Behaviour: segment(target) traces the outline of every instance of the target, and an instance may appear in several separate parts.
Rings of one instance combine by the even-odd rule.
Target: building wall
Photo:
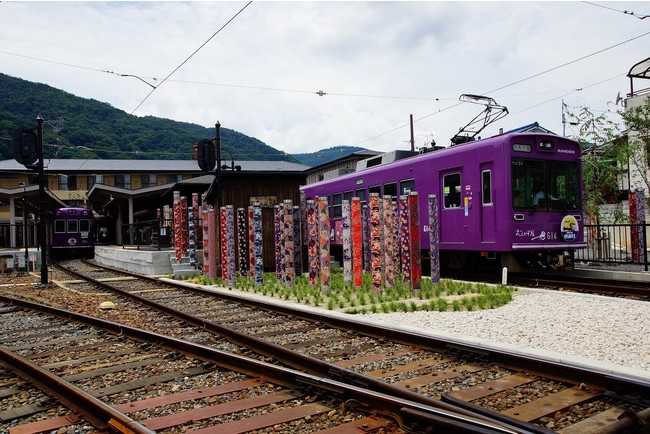
[[[647,181],[650,180],[650,168],[648,162],[648,156],[646,147],[642,147],[639,151],[643,154],[634,158],[630,163],[629,171],[630,185],[630,191],[643,190],[646,198],[650,196],[648,189],[648,185]],[[650,94],[637,95],[627,98],[626,103],[626,110],[639,107],[650,97]],[[628,134],[630,141],[634,140],[639,137],[637,132],[630,130]]]

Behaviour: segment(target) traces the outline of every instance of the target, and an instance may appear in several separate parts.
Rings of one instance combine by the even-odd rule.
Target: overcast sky
[[[587,105],[597,114],[622,108],[615,105],[617,93],[624,97],[630,88],[627,72],[634,64],[650,56],[650,18],[638,19],[650,13],[648,2],[250,2],[1,2],[0,7],[0,71],[12,76],[49,85],[81,97],[94,99],[138,116],[150,115],[212,127],[218,120],[223,127],[239,131],[289,154],[309,152],[340,145],[354,145],[380,151],[409,148],[409,114],[413,115],[416,148],[434,140],[444,146],[455,133],[485,108],[481,105],[458,102],[461,94],[485,94],[509,109],[509,115],[484,130],[484,137],[537,121],[545,127],[562,135],[562,99],[571,111]],[[567,125],[567,136],[576,130]]]

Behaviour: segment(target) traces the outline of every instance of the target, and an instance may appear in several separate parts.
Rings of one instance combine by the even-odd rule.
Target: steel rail
[[[439,408],[425,404],[325,378],[226,352],[202,345],[85,315],[0,294],[0,301],[101,329],[139,341],[153,343],[168,350],[177,351],[201,360],[212,362],[221,367],[253,376],[259,376],[282,386],[307,390],[311,393],[334,397],[350,407],[379,413],[395,420],[405,429],[415,432],[439,432],[435,429],[443,428],[450,433],[523,434],[550,431],[537,429],[532,431],[517,427],[510,427],[484,416],[469,414],[470,412],[450,406]]]
[[[153,434],[154,432],[103,402],[56,375],[42,368],[16,353],[7,350],[4,346],[0,345],[0,362],[22,378],[34,384],[38,389],[51,396],[55,396],[64,406],[82,415],[84,419],[98,428],[112,432],[142,434]]]
[[[251,349],[259,354],[270,357],[293,368],[354,386],[419,403],[446,411],[464,414],[470,417],[476,417],[477,413],[460,406],[432,398],[400,386],[394,385],[336,365],[241,332],[196,317],[187,313],[153,301],[84,275],[56,264],[56,267],[79,278],[90,282],[101,287],[137,301],[143,304],[176,317],[210,332],[223,336],[232,342]],[[533,433],[547,433],[548,431],[526,422],[500,414],[496,413],[490,416],[481,415],[480,417],[495,421],[506,427],[518,429]],[[164,280],[164,282],[183,290],[196,290],[207,295],[216,296],[213,292],[207,291],[200,288],[189,287]],[[162,280],[101,266],[116,272],[157,283]],[[310,315],[305,320],[322,322],[323,317]],[[300,311],[289,310],[282,313],[301,317]],[[256,304],[255,306],[266,310],[270,309],[268,304]],[[247,304],[246,302],[236,298],[231,298],[234,302]],[[373,336],[383,336],[378,334],[366,333]],[[329,325],[341,328],[341,325]],[[381,329],[387,333],[389,329]]]

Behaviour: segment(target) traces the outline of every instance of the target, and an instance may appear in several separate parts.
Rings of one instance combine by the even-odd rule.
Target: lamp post
[[[27,210],[26,187],[26,183],[20,180],[19,185],[21,187],[23,187],[23,195],[22,199],[23,207],[23,237],[25,252],[25,268],[28,273],[29,271],[29,256],[28,249],[27,226],[27,214],[28,216]]]

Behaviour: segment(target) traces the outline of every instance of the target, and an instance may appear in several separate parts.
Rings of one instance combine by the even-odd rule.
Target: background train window
[[[90,220],[80,220],[79,223],[79,228],[80,232],[89,232],[90,230]]]
[[[397,195],[397,183],[395,182],[391,182],[393,183],[388,183],[384,184],[383,189],[383,195],[384,197],[390,195],[394,199]]]
[[[343,200],[347,200],[349,204],[350,202],[351,204],[351,200],[353,196],[353,191],[348,191],[343,193]]]
[[[67,232],[70,233],[77,233],[78,231],[78,220],[68,220]]]
[[[400,195],[407,195],[411,192],[417,191],[415,189],[415,182],[414,178],[409,180],[404,180],[400,181]]]
[[[378,185],[374,186],[370,186],[368,189],[369,194],[376,193],[381,195],[380,186]]]
[[[342,198],[340,193],[337,193],[332,195],[332,218],[340,218],[342,215],[342,206],[341,208],[342,202]]]
[[[365,204],[366,202],[366,193],[365,189],[358,189],[360,190],[356,190],[355,195],[357,197],[360,199],[361,204]]]
[[[460,173],[455,173],[453,174],[445,175],[443,178],[443,188],[444,204],[444,208],[456,208],[460,207],[461,201],[461,178]]]
[[[491,170],[486,170],[482,172],[482,204],[489,205],[487,204],[492,204],[491,193],[492,189],[491,184]]]
[[[55,220],[54,223],[54,229],[55,233],[65,233],[66,231],[66,221],[64,220]]]
[[[533,209],[533,196],[542,188],[546,188],[545,172],[544,167],[544,161],[540,160],[514,158],[512,161],[512,182],[513,208],[518,209]]]

